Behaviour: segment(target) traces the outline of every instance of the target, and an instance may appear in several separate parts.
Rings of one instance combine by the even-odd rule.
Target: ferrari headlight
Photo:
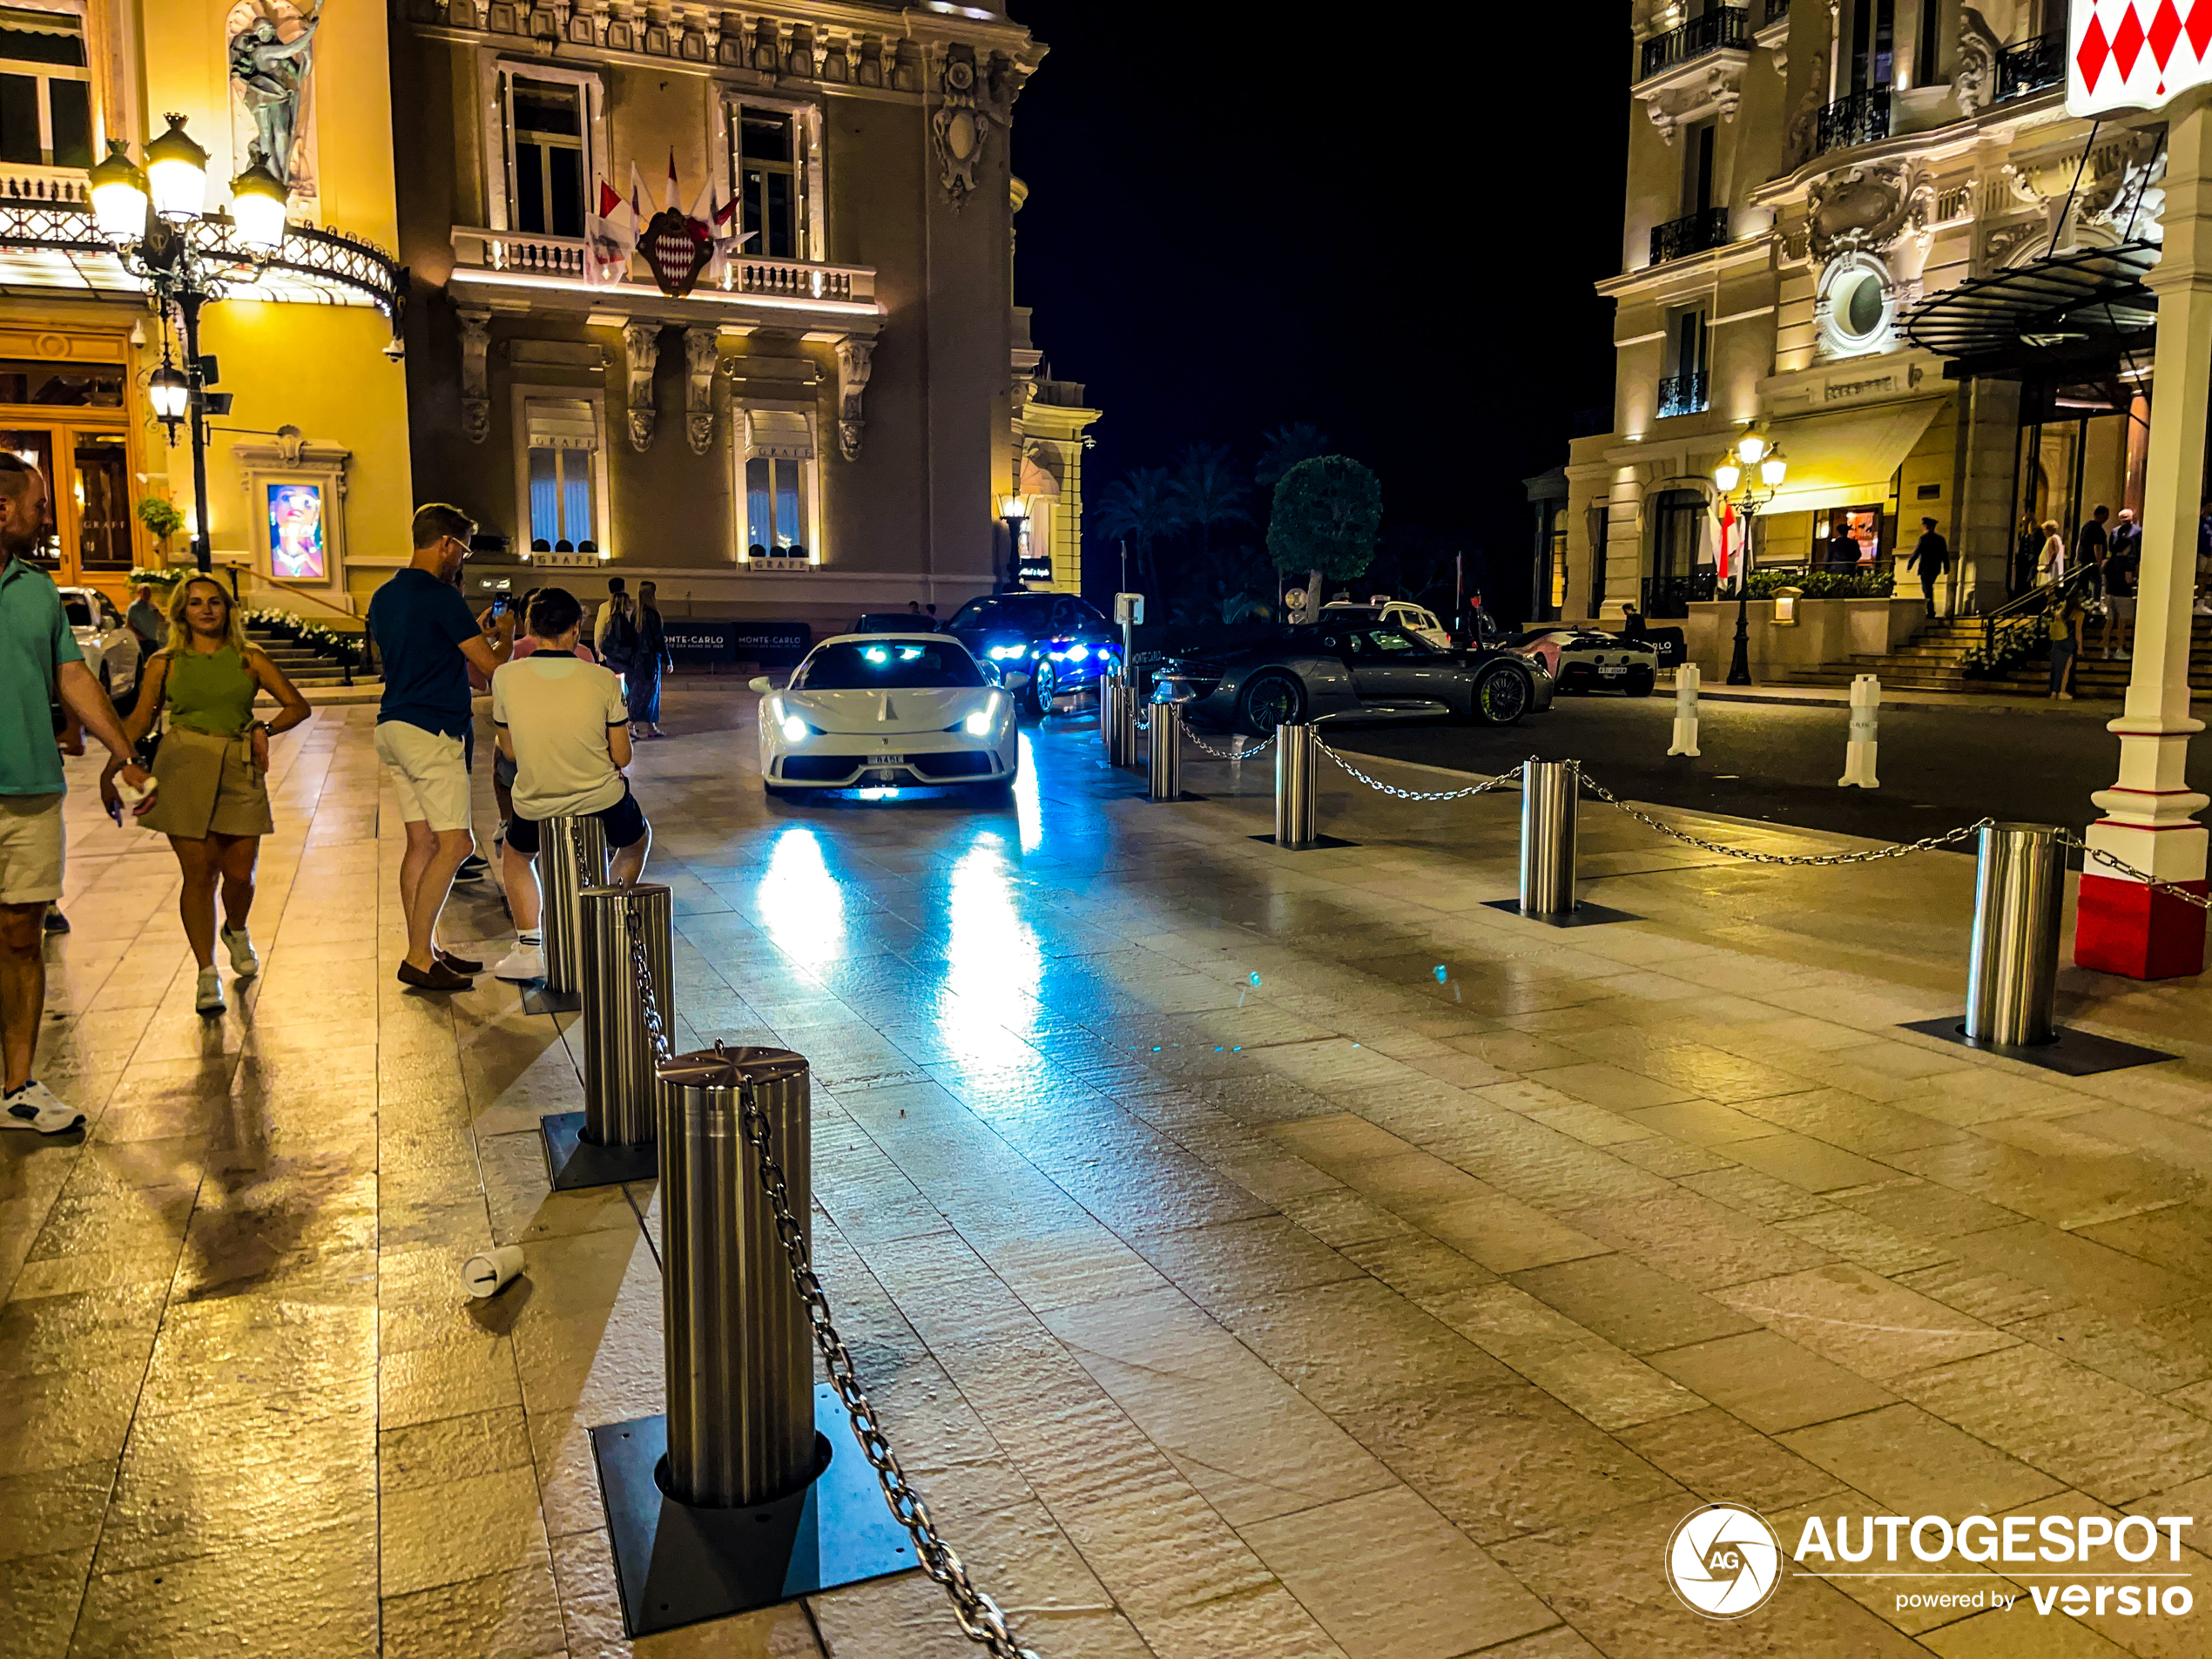
[[[1000,718],[1001,700],[999,693],[994,692],[983,706],[970,713],[961,723],[961,727],[969,736],[988,737]]]
[[[786,741],[795,744],[802,742],[813,731],[809,724],[798,717],[787,714],[781,720],[780,728]]]

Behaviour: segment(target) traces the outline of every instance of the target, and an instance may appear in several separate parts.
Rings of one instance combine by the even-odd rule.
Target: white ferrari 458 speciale
[[[759,761],[764,786],[772,797],[808,790],[926,786],[987,786],[1001,793],[1009,790],[1020,766],[1015,698],[1027,676],[986,668],[956,639],[941,633],[845,635],[825,640],[813,649],[782,689],[763,676],[751,682],[759,693]]]

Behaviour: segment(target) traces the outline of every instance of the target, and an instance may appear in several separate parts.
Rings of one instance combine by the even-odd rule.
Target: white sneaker
[[[503,981],[522,981],[542,980],[545,975],[545,959],[542,945],[518,942],[516,947],[492,968],[493,976]]]
[[[249,978],[258,974],[260,964],[247,927],[234,929],[226,927],[220,931],[219,939],[228,951],[233,971],[239,979]]]
[[[204,1014],[219,1014],[224,1011],[226,1006],[218,968],[212,966],[199,970],[195,1006],[198,1012]]]
[[[84,1123],[84,1113],[62,1101],[43,1084],[32,1080],[16,1091],[0,1096],[0,1128],[13,1130],[32,1130],[43,1134],[59,1134],[78,1127]]]

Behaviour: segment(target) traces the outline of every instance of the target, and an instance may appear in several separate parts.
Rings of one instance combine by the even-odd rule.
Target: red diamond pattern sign
[[[2155,109],[2184,89],[2212,79],[2212,0],[2074,0],[2070,10],[2067,111],[2076,116],[2093,116],[2123,108]]]

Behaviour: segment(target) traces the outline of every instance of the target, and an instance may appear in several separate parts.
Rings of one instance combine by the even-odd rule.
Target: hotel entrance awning
[[[1768,431],[1788,464],[1784,484],[1760,510],[1764,515],[1887,502],[1892,479],[1947,399],[1924,398],[1856,413],[1804,416],[1774,422]]]
[[[1905,339],[1973,372],[2011,375],[2037,372],[2089,358],[2114,359],[2130,349],[2141,349],[2155,321],[2156,300],[2142,280],[2161,255],[2160,244],[2134,239],[2107,248],[2083,248],[1966,281],[1938,293],[1904,314],[1898,325]]]

